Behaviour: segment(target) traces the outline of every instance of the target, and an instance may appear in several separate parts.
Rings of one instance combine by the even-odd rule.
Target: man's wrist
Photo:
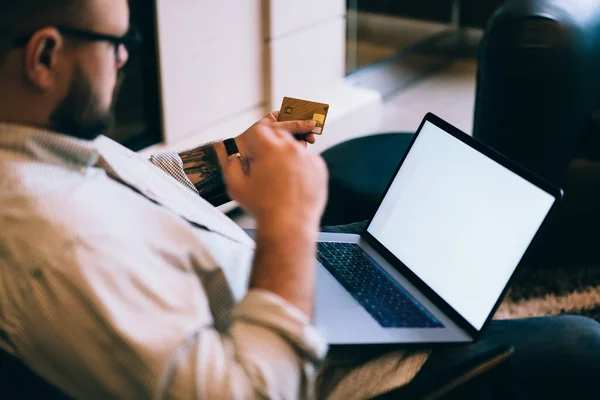
[[[234,139],[241,157],[244,158],[248,158],[247,149],[247,144],[244,135],[240,135],[234,138]]]
[[[242,165],[242,168],[245,174],[249,174],[250,164],[250,158],[248,153],[246,150],[247,146],[243,135],[241,135],[231,139],[227,139],[221,142],[222,146],[227,157],[225,162],[233,161],[234,158],[238,158]],[[233,150],[228,150],[225,144],[226,140],[232,140],[237,148],[237,152],[238,156],[232,157],[231,153]],[[233,146],[229,146],[233,149]]]
[[[319,225],[319,221],[312,221],[292,213],[292,212],[282,214],[272,213],[267,216],[257,218],[257,237],[262,237],[272,239],[276,239],[280,238],[284,240],[287,238],[294,239],[295,241],[305,239],[309,241],[315,241],[318,235]]]
[[[221,170],[226,166],[229,161],[229,160],[225,146],[223,142],[221,141],[217,141],[219,142],[214,142],[212,145],[217,155],[217,156]]]
[[[309,317],[313,314],[316,256],[317,228],[305,223],[289,223],[290,220],[264,220],[258,224],[255,238],[256,242],[255,262],[250,281],[250,288],[256,288],[269,291],[279,296],[292,304]]]

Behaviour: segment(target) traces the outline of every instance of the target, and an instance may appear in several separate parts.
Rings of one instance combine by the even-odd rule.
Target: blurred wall
[[[265,113],[279,108],[284,96],[300,97],[323,102],[341,97],[337,88],[343,86],[345,74],[346,6],[344,0],[218,0],[156,0],[159,64],[160,70],[164,142],[170,149],[179,149],[238,134]]]

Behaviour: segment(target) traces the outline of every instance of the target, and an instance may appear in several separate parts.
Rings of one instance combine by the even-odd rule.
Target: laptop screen
[[[430,122],[426,121],[367,231],[479,331],[482,327],[538,230],[555,202],[555,197],[474,149]]]

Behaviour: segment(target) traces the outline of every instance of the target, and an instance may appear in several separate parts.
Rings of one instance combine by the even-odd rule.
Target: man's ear
[[[55,84],[57,71],[57,66],[64,43],[63,37],[56,28],[45,28],[38,31],[33,35],[26,48],[25,66],[27,76],[32,84],[40,90],[47,90]]]

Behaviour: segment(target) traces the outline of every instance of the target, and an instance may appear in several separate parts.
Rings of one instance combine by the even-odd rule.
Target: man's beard
[[[67,95],[54,111],[50,118],[51,129],[58,132],[74,137],[87,140],[92,140],[102,134],[106,134],[112,125],[113,121],[113,117],[110,110],[102,110],[99,104],[99,99],[94,93],[91,84],[82,69],[78,66],[75,70],[73,78]]]

